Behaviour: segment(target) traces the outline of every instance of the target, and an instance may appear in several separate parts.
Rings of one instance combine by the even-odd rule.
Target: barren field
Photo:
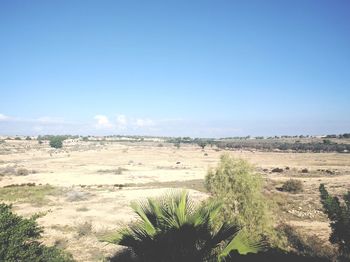
[[[176,188],[186,188],[197,202],[208,197],[203,184],[208,168],[215,167],[222,153],[227,152],[236,157],[245,159],[256,165],[256,170],[266,178],[266,192],[276,205],[275,209],[280,219],[301,228],[306,233],[313,231],[326,240],[329,233],[328,222],[321,210],[318,189],[319,183],[325,183],[332,193],[339,194],[350,188],[350,154],[330,153],[288,153],[241,151],[226,151],[207,146],[204,150],[194,145],[182,145],[178,150],[173,144],[145,142],[130,143],[67,141],[63,149],[54,151],[47,143],[39,145],[37,141],[22,141],[8,140],[0,145],[0,201],[13,204],[15,212],[27,216],[40,212],[42,216],[38,221],[44,228],[44,243],[57,245],[72,253],[76,261],[100,261],[116,252],[121,247],[102,241],[118,229],[135,218],[129,205],[131,201],[143,200],[147,197],[155,197]],[[302,181],[305,189],[302,194],[291,194],[278,191],[278,187],[286,180],[292,177]],[[282,168],[283,172],[271,172],[276,167]]]

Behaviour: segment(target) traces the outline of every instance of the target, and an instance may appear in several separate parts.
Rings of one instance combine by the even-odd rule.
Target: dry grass
[[[55,195],[60,194],[60,189],[48,185],[30,186],[26,185],[22,186],[20,185],[15,185],[13,186],[0,188],[0,201],[4,201],[14,203],[19,202],[24,203],[29,203],[35,206],[41,206],[49,204],[50,201],[47,196],[51,196]]]

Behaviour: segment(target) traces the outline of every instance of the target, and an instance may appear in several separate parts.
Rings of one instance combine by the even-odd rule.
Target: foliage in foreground
[[[350,191],[343,195],[342,202],[338,197],[334,197],[330,195],[322,183],[319,188],[320,193],[321,197],[321,202],[324,208],[324,211],[327,215],[331,222],[330,224],[332,232],[330,238],[330,242],[339,246],[339,252],[341,256],[345,258],[350,259]]]
[[[0,261],[15,262],[27,261],[36,262],[64,262],[73,261],[70,256],[66,254],[54,247],[48,247],[38,242],[42,232],[42,229],[36,224],[36,216],[27,219],[12,213],[11,206],[4,204],[0,204]]]
[[[258,252],[260,247],[259,245],[249,240],[247,236],[241,232],[238,226],[223,223],[215,230],[212,222],[217,218],[221,205],[217,203],[212,203],[205,206],[195,207],[193,203],[189,200],[188,193],[184,191],[180,194],[171,195],[157,200],[150,199],[146,202],[137,204],[132,204],[132,207],[139,218],[137,222],[122,230],[119,238],[110,241],[131,248],[136,255],[139,261],[151,261],[155,262],[166,261],[172,262],[185,261],[191,261],[195,262],[206,261],[221,260],[228,256],[231,251],[235,250],[241,254],[254,253]]]
[[[226,221],[241,226],[250,236],[256,240],[267,238],[272,245],[280,245],[283,241],[283,237],[278,236],[273,227],[273,223],[274,219],[269,210],[268,201],[262,193],[263,187],[263,182],[261,176],[254,174],[254,169],[246,160],[232,158],[228,153],[221,156],[221,160],[216,169],[209,170],[205,181],[208,191],[212,193],[213,198],[217,201],[223,201],[223,207],[217,219],[219,223]]]

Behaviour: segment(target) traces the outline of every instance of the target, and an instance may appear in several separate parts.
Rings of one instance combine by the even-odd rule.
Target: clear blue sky
[[[205,1],[138,1],[134,0],[114,1],[32,1],[0,0],[0,135],[60,133],[89,134],[139,134],[212,137],[254,135],[310,134],[341,133],[350,131],[350,1],[301,0],[297,1]]]

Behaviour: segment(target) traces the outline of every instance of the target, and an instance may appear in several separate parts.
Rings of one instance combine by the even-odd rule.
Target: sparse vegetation
[[[50,195],[55,195],[61,192],[57,188],[47,185],[40,185],[38,186],[25,184],[23,185],[16,185],[5,187],[0,188],[0,201],[21,202],[26,202],[35,205],[40,206],[48,203],[49,201],[46,197]]]
[[[70,202],[82,201],[87,200],[90,195],[89,193],[81,191],[73,190],[71,190],[66,193],[66,200]]]
[[[115,240],[120,223],[114,224],[108,214],[116,217],[117,221],[129,221],[131,213],[123,209],[129,200],[145,196],[156,196],[166,188],[186,188],[190,190],[193,197],[205,206],[212,199],[222,202],[223,207],[214,221],[213,227],[216,231],[222,222],[235,223],[242,220],[242,232],[248,232],[253,240],[262,240],[273,248],[265,252],[243,257],[231,252],[231,258],[226,257],[226,261],[242,261],[252,258],[256,260],[268,258],[268,261],[282,261],[292,257],[297,262],[310,257],[331,260],[339,253],[335,246],[327,241],[326,217],[319,201],[319,193],[315,184],[326,182],[333,195],[338,196],[341,206],[345,203],[341,195],[344,187],[349,186],[346,176],[348,169],[348,162],[345,154],[277,153],[258,152],[254,150],[230,151],[209,146],[213,144],[208,142],[205,152],[200,150],[195,139],[181,138],[181,148],[177,150],[165,139],[152,141],[137,139],[131,142],[126,139],[119,144],[90,136],[88,144],[80,139],[66,141],[64,150],[50,150],[47,141],[42,146],[24,141],[25,135],[21,141],[8,141],[1,146],[0,175],[0,202],[13,203],[15,210],[22,214],[29,214],[42,211],[46,216],[39,220],[41,224],[53,230],[54,235],[45,234],[45,242],[70,250],[79,261],[92,261],[98,257],[108,256],[111,245],[106,248],[101,242],[90,249],[85,245],[97,238],[106,241]],[[251,194],[249,180],[237,178],[240,168],[233,169],[227,168],[220,164],[209,172],[227,174],[215,180],[216,185],[221,184],[222,193],[217,194],[211,189],[208,195],[208,184],[202,179],[203,169],[216,163],[220,151],[251,160],[257,167],[252,167],[248,173],[254,177],[254,183],[259,182],[261,186],[252,188],[259,192],[267,215],[259,220],[260,206],[244,194]],[[297,194],[281,192],[283,183],[291,178],[299,179],[305,189]],[[291,233],[273,226],[284,221],[293,225]],[[348,139],[328,138],[334,143],[349,143]],[[93,229],[81,221],[94,221],[98,222]],[[61,189],[39,183],[49,183],[63,185]],[[316,141],[308,138],[298,138],[299,142]],[[128,155],[122,155],[123,148],[130,151]],[[284,171],[280,173],[272,172],[275,168]],[[56,221],[50,218],[59,216],[63,218]],[[269,224],[262,225],[267,216]],[[65,240],[61,242],[62,234],[66,234]],[[224,193],[229,188],[235,192]],[[260,138],[263,144],[267,138]],[[94,153],[98,154],[97,162],[95,158]],[[251,138],[245,142],[256,141]],[[272,260],[277,256],[281,260]],[[163,144],[163,149],[156,145]],[[37,175],[26,175],[41,172]],[[104,215],[107,219],[99,219]],[[313,231],[319,238],[313,236]],[[78,241],[83,246],[77,246]],[[243,224],[246,219],[248,225]],[[277,138],[281,143],[283,139]],[[284,248],[279,250],[274,247]]]
[[[23,168],[20,168],[18,169],[17,170],[16,175],[19,176],[26,176],[30,173],[29,172],[27,169]]]
[[[9,165],[4,168],[1,168],[0,171],[0,175],[5,176],[17,175],[16,174],[16,170],[14,166],[9,166]]]
[[[302,181],[294,179],[290,179],[283,183],[281,190],[286,192],[295,193],[299,193],[303,191],[303,186]]]
[[[81,207],[80,207],[75,210],[78,212],[86,212],[90,210],[85,206]]]
[[[324,259],[328,261],[335,261],[336,257],[336,251],[333,246],[326,245],[326,243],[315,235],[310,236],[301,234],[298,230],[290,225],[286,224],[282,224],[278,226],[278,230],[284,233],[287,238],[289,246],[292,252],[302,256],[306,256],[315,258],[320,259]]]
[[[91,222],[87,222],[86,220],[86,222],[79,224],[78,223],[76,230],[78,238],[79,237],[81,237],[89,235],[92,233],[92,226]]]
[[[128,169],[120,167],[116,168],[118,169],[101,169],[96,172],[101,173],[107,173],[119,175],[123,173],[124,171],[128,171]]]

